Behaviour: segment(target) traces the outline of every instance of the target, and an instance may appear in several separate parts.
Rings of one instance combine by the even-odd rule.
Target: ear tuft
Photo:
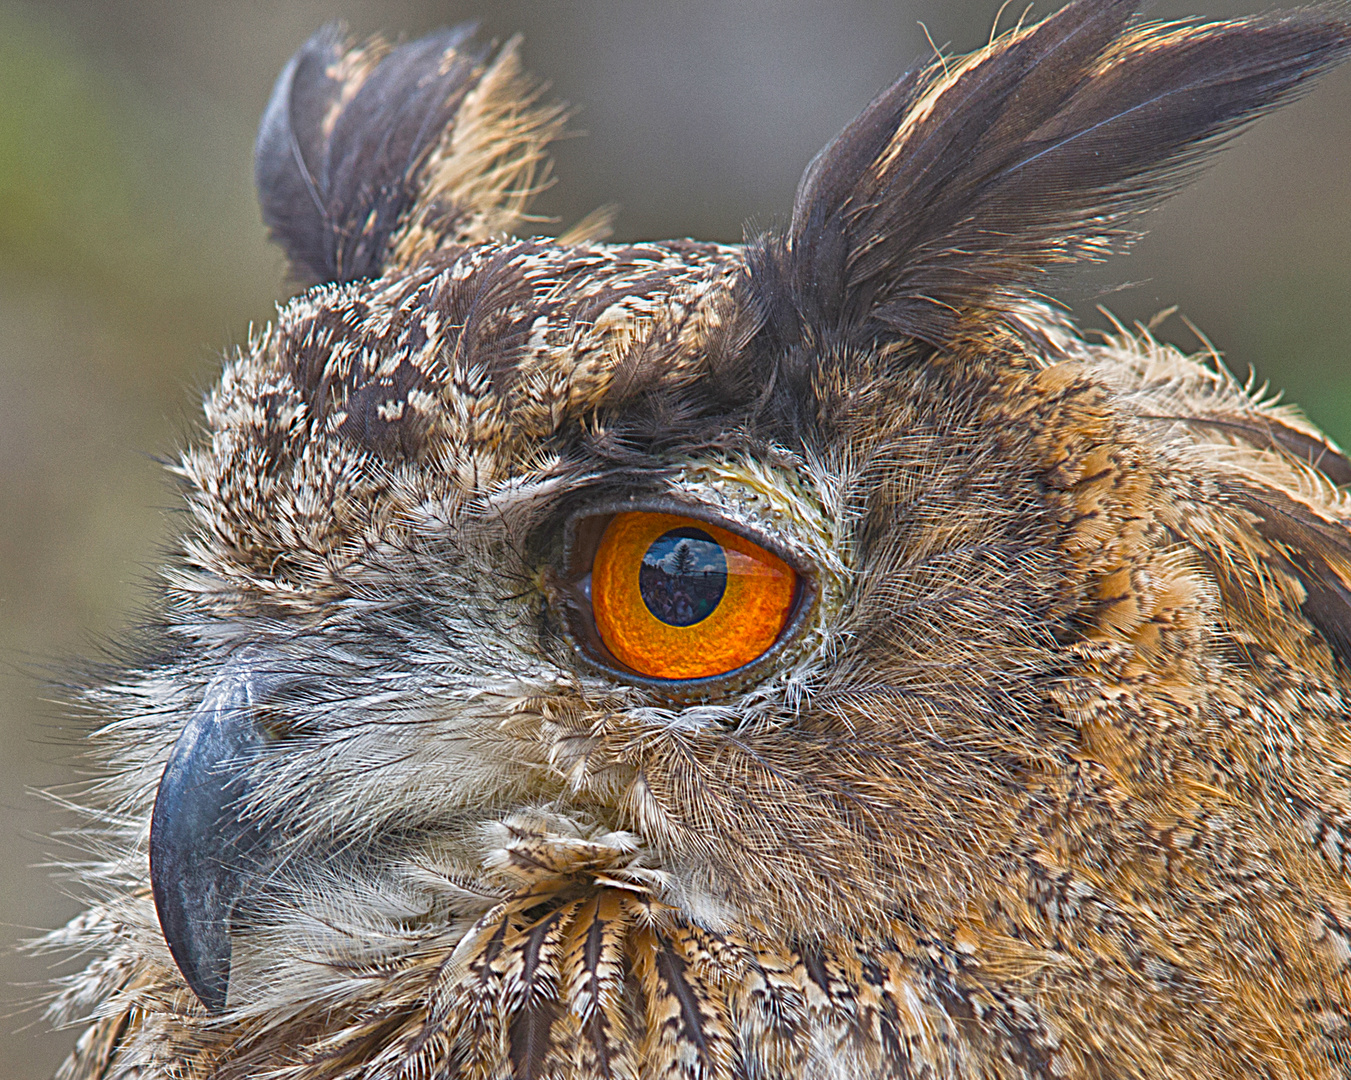
[[[1132,220],[1189,181],[1208,154],[1252,119],[1297,95],[1315,77],[1351,53],[1351,12],[1343,5],[1206,25],[1130,24],[1135,0],[1077,0],[1037,25],[1015,28],[973,54],[909,73],[876,99],[812,162],[801,181],[787,236],[767,238],[752,250],[752,273],[759,291],[788,290],[760,300],[765,311],[781,311],[779,335],[881,333],[919,339],[942,348],[967,312],[1005,307],[1035,294],[1038,275],[1059,263],[1099,259],[1132,239]]]
[[[317,32],[293,57],[279,77],[261,123],[255,150],[255,175],[264,221],[287,253],[296,276],[309,283],[373,278],[393,267],[408,267],[442,247],[510,234],[525,218],[525,204],[548,176],[545,146],[560,133],[566,116],[561,105],[540,103],[541,88],[521,72],[518,38],[510,40],[490,62],[487,49],[472,45],[473,26],[464,25],[393,47],[378,38],[353,48],[340,27],[331,24]]]

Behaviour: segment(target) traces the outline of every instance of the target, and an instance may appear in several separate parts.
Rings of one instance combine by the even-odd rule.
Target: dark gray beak
[[[161,927],[172,956],[191,989],[211,1013],[225,1009],[231,964],[230,927],[239,899],[259,875],[266,852],[266,836],[257,823],[240,816],[249,792],[247,780],[249,765],[270,739],[257,720],[257,704],[275,690],[280,676],[263,668],[257,652],[235,654],[212,683],[174,745],[157,792],[150,831],[150,870],[153,895]]]

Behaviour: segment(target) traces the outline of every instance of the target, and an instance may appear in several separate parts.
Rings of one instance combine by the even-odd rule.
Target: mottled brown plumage
[[[190,513],[136,658],[87,692],[103,716],[88,912],[47,940],[94,958],[59,990],[54,1014],[91,1023],[61,1075],[72,1080],[290,1080],[911,1077],[1351,1077],[1351,495],[1351,460],[1290,408],[1256,400],[1209,355],[1189,357],[1138,329],[1090,343],[1038,295],[1050,267],[1107,253],[1220,142],[1351,52],[1351,11],[1342,6],[1205,26],[1140,24],[1120,2],[1081,0],[970,55],[911,72],[881,96],[807,168],[788,226],[736,247],[691,242],[602,245],[590,224],[557,241],[513,239],[562,117],[520,73],[514,42],[492,57],[456,30],[392,49],[318,33],[284,72],[259,134],[257,174],[265,219],[309,287],[232,358],[206,405],[207,435],[174,465]],[[793,618],[765,656],[720,677],[669,681],[625,669],[591,626],[587,538],[625,509],[674,512],[734,531],[777,553],[801,578]]]

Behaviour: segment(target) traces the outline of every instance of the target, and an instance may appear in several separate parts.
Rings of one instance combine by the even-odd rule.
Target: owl
[[[743,243],[603,243],[600,217],[555,238],[518,239],[566,114],[522,72],[517,41],[489,50],[460,28],[395,46],[321,29],[283,70],[260,126],[255,167],[263,217],[305,287],[229,358],[206,402],[202,437],[171,464],[185,513],[150,619],[121,663],[87,685],[102,773],[89,787],[88,910],[46,942],[88,958],[53,994],[53,1016],[88,1026],[60,1074],[66,1080],[697,1080],[1351,1077],[1351,460],[1299,414],[1236,383],[1213,352],[1188,357],[1139,326],[1088,339],[1044,293],[1058,267],[1108,256],[1230,137],[1351,53],[1351,8],[1334,5],[1222,23],[1145,23],[1121,0],[1077,0],[1040,22],[1022,21],[969,56],[935,58],[888,87],[808,165],[785,223]]]

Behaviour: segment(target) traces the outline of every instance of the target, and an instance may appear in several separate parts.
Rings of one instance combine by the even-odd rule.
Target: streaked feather
[[[90,691],[109,775],[95,786],[93,908],[48,942],[93,958],[57,992],[53,1015],[90,1020],[63,1080],[746,1080],[1085,1077],[1335,1079],[1351,1060],[1351,503],[1347,457],[1295,412],[1237,386],[1212,353],[1189,358],[1141,329],[1091,344],[1035,293],[1047,268],[1104,254],[1243,124],[1298,93],[1351,49],[1351,10],[1336,6],[1210,25],[1138,23],[1121,0],[1081,0],[968,56],[919,68],[886,91],[809,166],[787,229],[742,246],[512,240],[563,116],[521,72],[514,41],[491,58],[458,29],[402,46],[350,46],[329,28],[302,47],[275,90],[257,145],[263,215],[301,275],[317,281],[231,359],[206,408],[209,437],[174,466],[191,511],[158,608],[160,646]],[[764,541],[800,573],[798,620],[758,662],[694,685],[631,677],[588,652],[586,550],[613,512],[640,505],[675,510]],[[148,892],[147,833],[159,789],[167,851],[205,852],[201,890]],[[224,940],[215,984],[177,971],[169,946]],[[237,737],[201,758],[192,737],[227,723]],[[245,868],[226,849],[239,834],[258,839]]]

